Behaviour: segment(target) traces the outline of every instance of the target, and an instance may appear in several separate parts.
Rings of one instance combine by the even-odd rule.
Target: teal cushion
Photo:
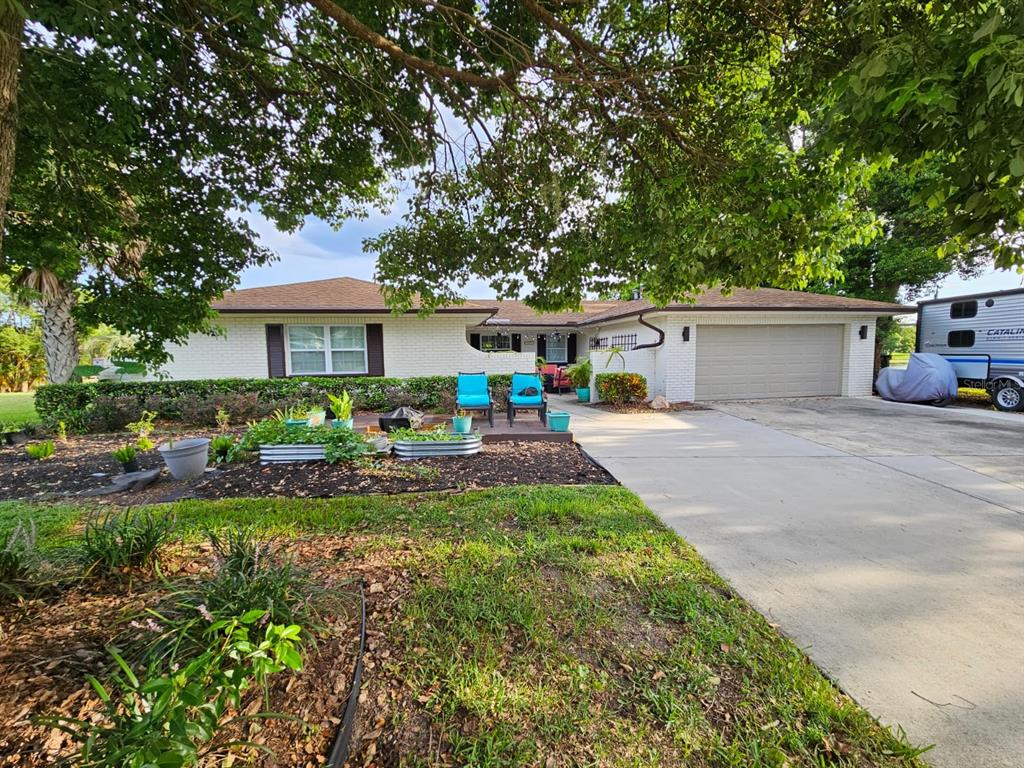
[[[486,393],[482,394],[470,394],[460,393],[457,399],[457,405],[460,407],[483,407],[490,405],[490,398]]]
[[[533,374],[524,374],[514,373],[511,382],[510,391],[514,394],[520,393],[525,389],[529,387],[534,387],[540,392],[543,388],[543,384],[539,375]]]
[[[482,395],[486,397],[488,388],[488,377],[484,374],[459,374],[457,381],[457,393],[460,398],[467,395],[477,396]]]

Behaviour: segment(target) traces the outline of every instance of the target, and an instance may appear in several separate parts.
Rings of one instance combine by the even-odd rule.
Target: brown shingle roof
[[[646,300],[622,301],[584,301],[580,312],[538,313],[521,301],[482,299],[469,300],[462,304],[436,310],[445,313],[465,313],[490,314],[489,323],[507,325],[558,326],[590,325],[651,311],[718,311],[723,310],[876,312],[880,314],[901,314],[915,312],[917,308],[847,297],[762,288],[757,290],[736,289],[727,297],[717,290],[706,291],[693,303],[673,303],[659,309]],[[277,312],[386,313],[390,311],[385,303],[378,284],[349,277],[328,279],[230,291],[213,304],[214,309],[223,312]]]
[[[770,288],[748,289],[734,288],[729,296],[724,295],[718,290],[709,290],[699,296],[694,303],[673,302],[659,309],[646,299],[618,302],[616,306],[606,311],[587,317],[582,324],[590,325],[651,311],[813,311],[858,312],[885,314],[904,314],[916,312],[916,308],[890,303],[833,295],[809,293]]]
[[[519,326],[551,326],[574,325],[584,321],[590,317],[614,309],[623,302],[611,301],[583,301],[581,311],[539,313],[521,300],[496,300],[472,299],[473,304],[487,303],[497,308],[496,314],[486,322],[490,324],[497,324]]]
[[[322,312],[345,313],[390,313],[380,292],[380,286],[375,283],[348,277],[340,277],[321,280],[236,290],[226,293],[223,298],[212,303],[213,308],[221,312]],[[473,313],[491,314],[495,311],[494,301],[484,305],[476,302],[466,303],[438,310],[442,312]]]

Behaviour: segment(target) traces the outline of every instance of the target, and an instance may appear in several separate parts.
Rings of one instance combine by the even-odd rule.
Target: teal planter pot
[[[467,415],[465,416],[456,416],[452,418],[453,430],[454,433],[466,435],[470,434],[472,430],[472,415]]]
[[[285,422],[286,427],[291,428],[297,428],[304,427],[308,426],[308,419],[286,419]]]
[[[353,430],[354,418],[351,417],[347,419],[336,418],[332,420],[332,427],[336,429],[344,429]]]
[[[570,414],[566,412],[553,411],[547,413],[547,421],[549,429],[554,432],[567,432],[569,426]]]
[[[577,388],[576,392],[579,402],[590,402],[590,387],[585,387],[583,388]]]

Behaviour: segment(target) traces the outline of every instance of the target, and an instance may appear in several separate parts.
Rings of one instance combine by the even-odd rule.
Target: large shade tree
[[[927,190],[933,187],[946,162],[945,158],[934,158],[930,164],[910,172],[898,166],[879,171],[855,197],[863,209],[880,222],[881,234],[867,242],[849,246],[840,253],[836,276],[809,284],[811,290],[887,302],[912,301],[934,289],[947,277],[954,275],[967,279],[977,276],[993,262],[992,253],[997,243],[994,237],[976,237],[966,241],[952,232],[945,207],[929,205]],[[893,318],[879,318],[876,337],[876,368],[883,350],[896,347],[905,340],[906,330]]]
[[[573,306],[584,293],[638,281],[650,296],[664,302],[709,284],[802,286],[833,273],[838,250],[880,231],[854,202],[854,192],[879,159],[891,157],[908,168],[937,150],[950,159],[929,198],[949,212],[951,236],[969,239],[999,230],[1003,264],[1019,257],[1022,117],[1021,22],[1017,1],[921,4],[904,0],[862,0],[847,4],[736,0],[619,0],[475,2],[415,0],[36,0],[24,3],[0,0],[0,198],[16,161],[1,270],[39,292],[56,346],[50,374],[59,380],[66,372],[75,323],[108,322],[135,335],[146,359],[160,361],[163,343],[209,324],[208,300],[232,284],[239,269],[267,258],[237,212],[254,208],[287,231],[311,214],[336,224],[380,199],[391,175],[410,168],[418,184],[407,224],[371,243],[395,306],[449,302],[469,277],[485,275],[502,295],[515,294],[528,279],[532,304],[546,309]]]
[[[570,306],[588,289],[605,293],[637,282],[655,301],[667,301],[710,284],[803,286],[835,277],[839,252],[885,232],[885,220],[872,223],[857,213],[856,192],[876,169],[896,164],[905,174],[925,177],[908,204],[936,209],[944,233],[932,240],[932,254],[941,262],[986,240],[999,266],[1021,265],[1024,218],[1024,10],[1019,0],[966,0],[928,4],[904,0],[858,0],[851,3],[694,2],[550,5],[553,21],[543,39],[545,60],[574,60],[603,43],[608,49],[594,67],[608,79],[590,88],[563,88],[558,78],[539,81],[542,109],[517,104],[490,141],[443,173],[425,173],[405,224],[368,243],[380,255],[379,274],[405,303],[417,293],[445,301],[457,294],[451,289],[473,276],[486,276],[500,294],[516,293],[522,274],[534,285],[527,298],[547,310]],[[621,103],[615,72],[664,72],[648,83],[652,99],[639,110]]]

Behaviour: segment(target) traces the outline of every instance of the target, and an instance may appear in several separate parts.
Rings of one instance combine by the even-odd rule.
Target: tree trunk
[[[17,103],[20,57],[25,21],[13,0],[0,0],[0,247],[3,241],[7,206],[14,170],[17,130]]]
[[[67,383],[72,377],[74,369],[78,363],[79,352],[75,321],[72,312],[76,302],[76,295],[73,289],[62,286],[61,291],[50,298],[44,298],[41,303],[43,340],[49,383]]]

